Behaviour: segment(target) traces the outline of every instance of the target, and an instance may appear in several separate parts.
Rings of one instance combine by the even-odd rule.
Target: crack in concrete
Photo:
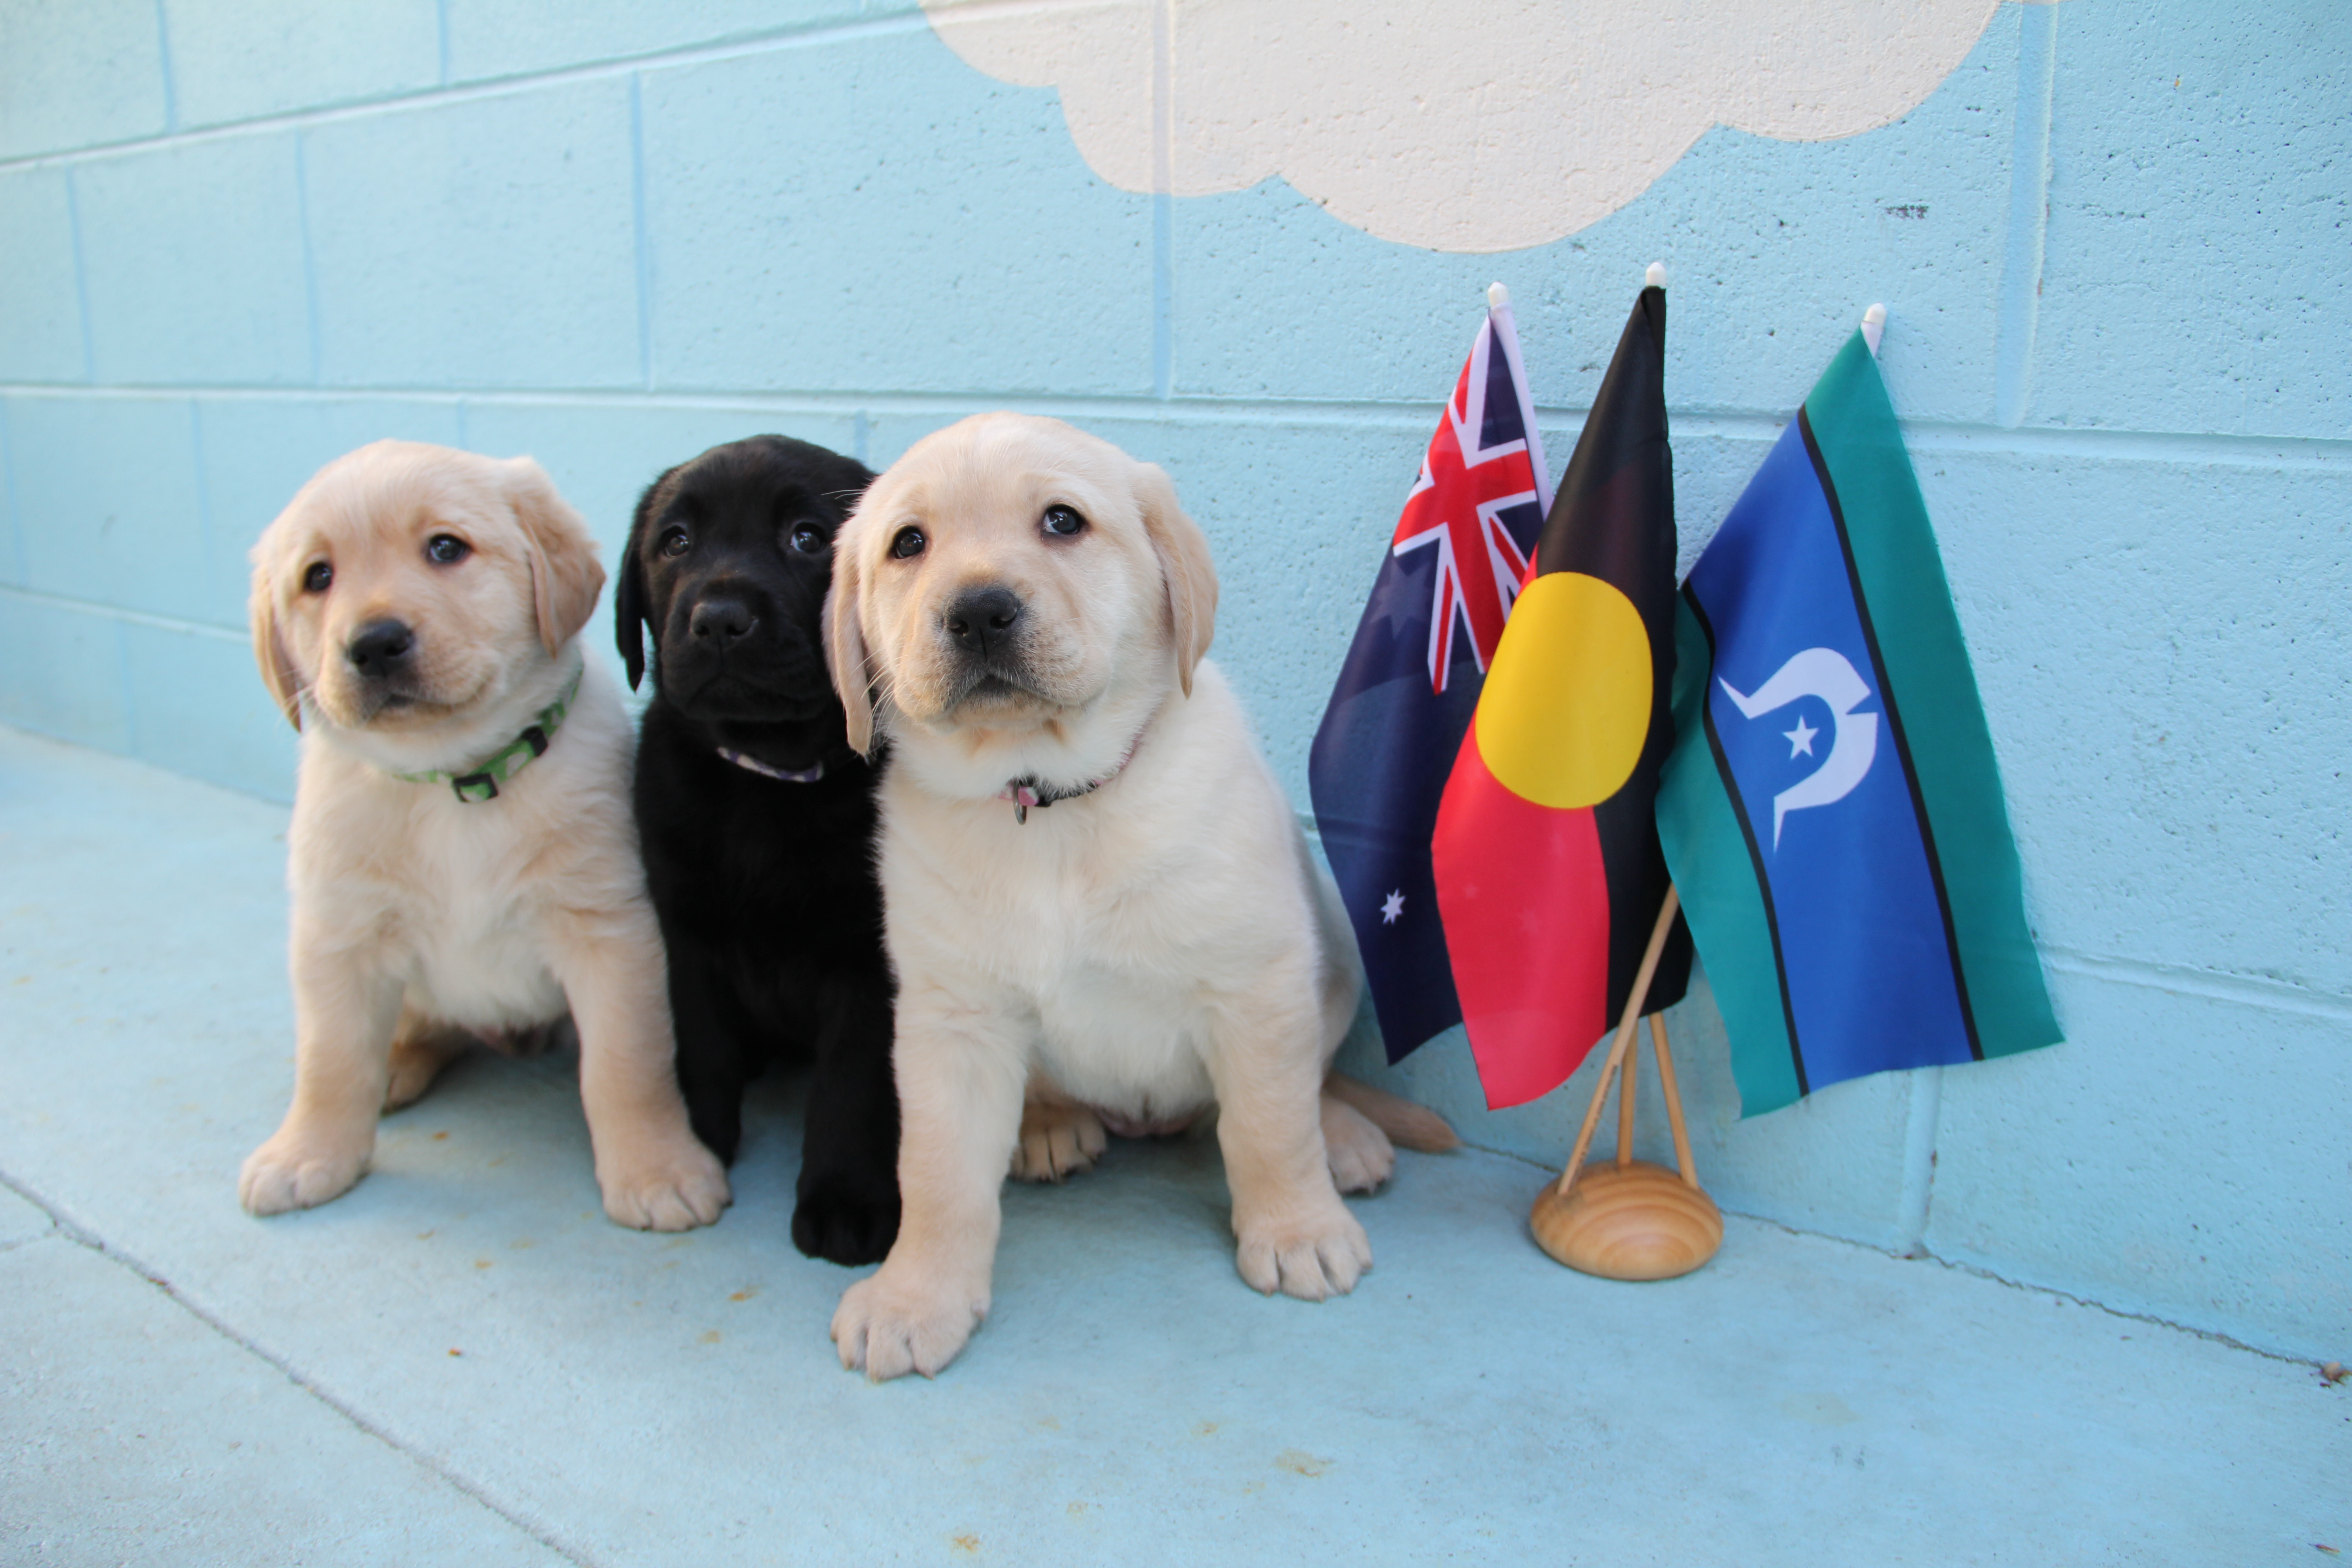
[[[485,1487],[375,1424],[349,1403],[324,1389],[287,1360],[244,1335],[215,1313],[188,1297],[144,1262],[78,1223],[59,1205],[5,1170],[0,1170],[0,1185],[47,1214],[54,1229],[13,1246],[54,1239],[78,1246],[134,1274],[215,1333],[286,1377],[289,1383],[349,1422],[352,1426],[437,1477],[462,1494],[565,1561],[583,1568],[597,1568],[597,1560],[580,1546],[567,1542],[491,1495]]]

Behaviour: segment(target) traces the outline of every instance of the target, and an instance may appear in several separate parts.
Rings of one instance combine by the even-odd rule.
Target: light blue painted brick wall
[[[0,177],[0,278],[5,278],[6,310],[0,313],[0,375],[11,384],[82,380],[88,372],[76,263],[72,195],[67,174],[59,169],[22,169]]]
[[[304,300],[305,275],[296,139],[281,133],[180,142],[86,163],[74,174],[94,380],[111,384],[302,384],[312,380],[313,356],[307,311],[288,307]]]
[[[1108,187],[1075,150],[1053,91],[1010,87],[965,67],[905,0],[550,5],[544,0],[356,0],[334,13],[290,0],[18,0],[0,23],[0,719],[282,798],[293,742],[251,669],[242,623],[250,540],[318,464],[391,435],[538,457],[614,552],[638,489],[665,466],[733,436],[779,429],[886,463],[927,431],[993,405],[1056,412],[1167,467],[1215,544],[1225,585],[1215,650],[1251,704],[1277,773],[1303,805],[1306,747],[1404,489],[1494,277],[1511,283],[1553,469],[1564,464],[1644,262],[1673,269],[1667,372],[1686,564],[1866,301],[1893,310],[1883,363],[1939,533],[2001,763],[2066,1045],[1982,1067],[1843,1084],[1776,1115],[1742,1122],[1705,986],[1674,1014],[1703,1173],[1727,1208],[2042,1284],[2291,1352],[2341,1355],[2352,1341],[2352,1164],[2333,1108],[2352,1100],[2352,865],[2342,759],[2352,752],[2352,18],[2323,3],[2221,11],[2183,0],[2003,7],[1967,60],[1916,111],[1873,133],[1805,145],[1713,130],[1641,197],[1571,237],[1502,257],[1440,256],[1360,234],[1277,180],[1222,196],[1160,200]],[[1391,1075],[1486,1146],[1557,1161],[1594,1069],[1538,1105],[1487,1114],[1459,1036],[1434,1042]]]
[[[162,0],[179,120],[187,128],[218,125],[330,104],[367,100],[433,87],[443,79],[438,0],[337,0],[330,6],[312,0],[247,0],[235,5],[210,0]]]

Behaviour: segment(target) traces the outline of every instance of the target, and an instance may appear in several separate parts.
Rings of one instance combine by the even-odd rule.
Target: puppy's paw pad
[[[615,1222],[633,1228],[677,1232],[714,1223],[732,1198],[727,1176],[718,1159],[690,1136],[658,1152],[634,1160],[610,1173],[599,1173],[606,1213]]]
[[[317,1205],[337,1197],[355,1184],[366,1165],[370,1150],[341,1150],[300,1139],[288,1139],[279,1134],[258,1147],[245,1162],[238,1179],[241,1205],[255,1215],[268,1215]]]
[[[931,1378],[954,1360],[987,1311],[987,1296],[956,1288],[905,1284],[892,1278],[886,1268],[845,1291],[832,1322],[831,1334],[845,1369],[862,1372],[877,1384],[914,1373]]]
[[[894,1173],[886,1172],[868,1175],[853,1173],[828,1173],[814,1181],[804,1178],[791,1226],[794,1244],[803,1255],[853,1267],[884,1259],[897,1236],[901,1210]]]
[[[1014,1179],[1032,1182],[1059,1182],[1070,1174],[1087,1170],[1107,1148],[1108,1135],[1102,1123],[1093,1111],[1079,1106],[1030,1103],[1024,1106],[1020,1134],[1012,1157],[1010,1173]]]
[[[1369,1240],[1360,1224],[1334,1201],[1335,1213],[1305,1222],[1256,1224],[1244,1226],[1236,1253],[1236,1268],[1247,1284],[1267,1295],[1278,1291],[1302,1300],[1318,1300],[1349,1292],[1372,1262]]]

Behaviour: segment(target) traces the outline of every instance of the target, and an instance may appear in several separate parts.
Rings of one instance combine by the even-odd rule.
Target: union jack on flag
[[[1358,939],[1390,1058],[1394,1061],[1461,1017],[1438,910],[1429,848],[1441,796],[1550,505],[1551,493],[1507,295],[1497,284],[1394,530],[1310,752],[1309,779],[1319,835]]]
[[[1493,656],[1529,562],[1511,523],[1527,531],[1527,506],[1534,504],[1538,518],[1550,507],[1549,483],[1507,306],[1483,324],[1424,458],[1391,545],[1395,557],[1433,548],[1437,565],[1429,620],[1428,668],[1433,691],[1445,690],[1457,631],[1467,631],[1470,651],[1482,676]]]

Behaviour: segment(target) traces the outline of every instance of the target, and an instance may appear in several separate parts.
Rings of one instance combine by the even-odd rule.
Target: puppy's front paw
[[[876,1173],[844,1170],[803,1174],[792,1225],[793,1240],[803,1255],[853,1267],[884,1259],[898,1233],[901,1209],[894,1170],[886,1167]]]
[[[1350,1291],[1362,1273],[1372,1267],[1371,1251],[1364,1229],[1332,1194],[1328,1205],[1302,1218],[1265,1218],[1244,1222],[1240,1226],[1235,1267],[1245,1281],[1264,1294],[1279,1291],[1303,1300],[1318,1300]]]
[[[600,1161],[599,1179],[608,1216],[619,1224],[641,1230],[678,1231],[713,1224],[732,1198],[727,1176],[718,1158],[689,1134],[683,1134],[609,1163]]]
[[[831,1334],[845,1370],[861,1371],[877,1383],[915,1373],[932,1378],[955,1358],[988,1311],[987,1291],[895,1275],[887,1262],[882,1270],[845,1290],[832,1322]]]
[[[1067,1175],[1089,1169],[1107,1148],[1107,1131],[1094,1112],[1078,1105],[1030,1103],[1024,1105],[1020,1133],[1011,1162],[1010,1173],[1014,1179],[1040,1183],[1062,1181]]]
[[[246,1210],[258,1216],[320,1205],[347,1192],[363,1173],[372,1152],[372,1140],[341,1141],[304,1129],[282,1128],[245,1160],[239,1177],[239,1198]]]

